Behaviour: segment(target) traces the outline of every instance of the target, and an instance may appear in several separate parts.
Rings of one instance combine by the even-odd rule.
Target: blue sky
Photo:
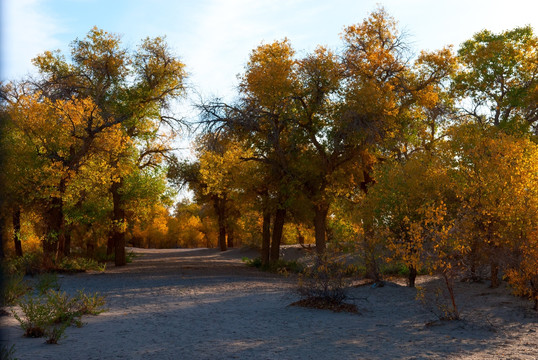
[[[242,71],[251,50],[261,43],[288,37],[299,54],[313,50],[318,44],[337,49],[341,44],[339,35],[345,26],[359,23],[379,4],[398,20],[401,28],[407,32],[415,50],[440,48],[449,44],[458,45],[484,27],[496,32],[528,24],[538,31],[538,1],[528,0],[333,0],[204,0],[195,1],[175,0],[2,0],[1,78],[10,80],[18,79],[33,71],[30,59],[45,50],[60,49],[67,53],[70,41],[82,37],[95,25],[107,31],[121,34],[126,45],[134,48],[142,38],[165,35],[169,43],[187,66],[191,84],[205,97],[215,96],[231,97],[238,82],[236,75]]]

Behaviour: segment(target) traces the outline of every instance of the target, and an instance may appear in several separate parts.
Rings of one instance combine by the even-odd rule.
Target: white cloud
[[[267,43],[298,34],[292,30],[302,23],[309,21],[310,16],[317,12],[316,8],[309,6],[309,2],[304,0],[287,0],[260,1],[238,0],[223,1],[213,0],[206,3],[198,9],[193,22],[194,26],[190,35],[191,41],[185,48],[186,52],[183,57],[192,72],[192,79],[203,92],[205,96],[217,95],[227,97],[234,91],[233,87],[237,84],[236,75],[242,71],[252,49],[263,42]],[[293,44],[298,39],[290,38]],[[299,37],[304,38],[299,32]],[[304,10],[299,13],[298,9]],[[308,31],[308,27],[303,30]]]
[[[61,32],[60,27],[53,17],[47,14],[42,7],[42,1],[38,0],[3,0],[2,9],[2,39],[1,43],[2,47],[1,58],[2,79],[14,80],[25,76],[31,68],[31,59],[46,49],[55,49],[62,45],[54,36]]]

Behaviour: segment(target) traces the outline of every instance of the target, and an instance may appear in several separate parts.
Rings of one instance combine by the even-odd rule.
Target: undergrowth
[[[22,316],[13,309],[12,312],[15,318],[19,323],[24,332],[24,336],[29,337],[47,337],[46,342],[50,344],[57,344],[64,336],[66,328],[73,325],[80,327],[83,325],[81,319],[83,315],[96,315],[104,311],[105,299],[98,294],[88,294],[80,291],[74,296],[70,296],[64,292],[49,289],[45,294],[32,295],[28,295],[18,302],[22,313]]]
[[[242,260],[247,266],[254,267],[264,271],[286,275],[290,273],[300,273],[304,270],[304,266],[298,262],[294,260],[288,261],[281,259],[276,260],[264,265],[260,257],[255,258],[251,259],[244,257]]]

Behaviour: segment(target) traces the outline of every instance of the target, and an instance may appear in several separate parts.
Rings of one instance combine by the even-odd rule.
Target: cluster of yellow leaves
[[[244,173],[246,163],[242,159],[250,157],[250,152],[241,147],[239,143],[230,143],[222,153],[211,151],[206,151],[201,154],[199,158],[200,164],[200,173],[202,182],[207,185],[203,190],[205,194],[213,194],[222,197],[237,189],[237,184],[241,182]]]

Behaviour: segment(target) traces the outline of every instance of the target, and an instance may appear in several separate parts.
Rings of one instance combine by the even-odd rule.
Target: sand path
[[[11,317],[2,317],[3,344],[15,344],[17,359],[309,359],[538,359],[538,314],[530,310],[530,303],[509,295],[506,288],[491,290],[484,284],[458,284],[458,298],[465,320],[425,325],[436,318],[413,299],[416,291],[391,282],[381,288],[360,287],[351,289],[350,300],[359,306],[359,315],[286,306],[298,299],[292,290],[296,280],[260,272],[243,264],[240,258],[256,256],[252,252],[236,249],[222,253],[214,249],[134,250],[141,256],[126,267],[109,269],[104,273],[66,275],[61,278],[61,289],[70,293],[82,288],[91,292],[97,291],[106,296],[109,311],[98,316],[84,317],[85,327],[67,329],[67,337],[58,345],[44,345],[44,339],[25,339],[17,322]]]

